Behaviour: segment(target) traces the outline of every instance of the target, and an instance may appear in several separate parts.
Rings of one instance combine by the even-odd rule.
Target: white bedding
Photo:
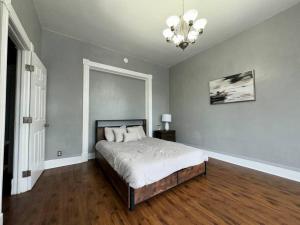
[[[96,144],[96,149],[108,162],[129,185],[134,188],[139,188],[157,181],[179,170],[202,163],[208,160],[208,158],[204,151],[178,143],[147,137],[137,141],[122,143],[109,142],[104,140],[100,141]]]

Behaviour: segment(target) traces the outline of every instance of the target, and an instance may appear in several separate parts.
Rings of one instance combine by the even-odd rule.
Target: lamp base
[[[165,122],[165,130],[168,131],[169,129],[169,123],[167,122]]]

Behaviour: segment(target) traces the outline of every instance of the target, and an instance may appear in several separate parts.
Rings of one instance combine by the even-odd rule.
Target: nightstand
[[[154,138],[163,139],[163,140],[176,142],[176,131],[174,130],[167,130],[169,131],[161,130],[155,130],[153,134],[153,136]]]

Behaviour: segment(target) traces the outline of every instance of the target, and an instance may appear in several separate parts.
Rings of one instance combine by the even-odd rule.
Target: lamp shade
[[[162,114],[162,122],[171,122],[171,114]]]

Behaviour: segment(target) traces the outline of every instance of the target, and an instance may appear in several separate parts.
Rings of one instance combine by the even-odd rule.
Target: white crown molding
[[[104,49],[104,50],[116,53],[118,55],[122,56],[126,55],[126,57],[127,57],[134,60],[138,60],[152,65],[157,66],[168,69],[170,67],[166,65],[158,63],[143,57],[133,54],[129,52],[120,51],[112,48],[107,47],[103,45],[88,41],[65,33],[51,29],[48,27],[42,26],[42,30],[50,32],[67,38],[84,43],[95,47]]]
[[[208,157],[216,159],[230,163],[237,165],[255,170],[269,174],[295,181],[300,182],[300,172],[280,167],[268,164],[250,160],[246,159],[244,159],[232,156],[223,154],[210,151],[204,151],[207,153]]]

